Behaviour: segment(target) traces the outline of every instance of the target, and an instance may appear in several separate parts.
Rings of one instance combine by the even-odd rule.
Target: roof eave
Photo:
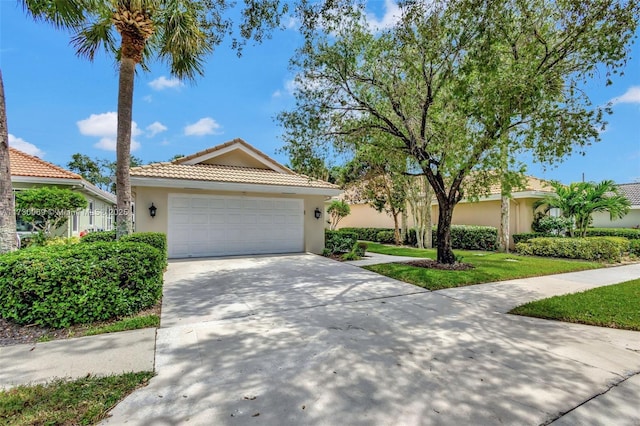
[[[275,193],[297,195],[319,195],[330,196],[337,195],[344,192],[337,188],[305,187],[306,186],[273,185],[249,183],[242,183],[178,179],[131,176],[130,180],[132,186],[141,187],[158,187],[182,189],[211,190],[219,191],[236,192]]]

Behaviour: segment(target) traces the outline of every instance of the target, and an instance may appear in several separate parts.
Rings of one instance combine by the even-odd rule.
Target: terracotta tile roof
[[[282,173],[272,170],[224,165],[204,164],[189,165],[164,162],[132,168],[130,172],[132,177],[141,177],[175,179],[202,181],[221,182],[287,186],[338,189],[338,187],[330,183],[310,178],[306,176],[293,173],[289,174]]]
[[[74,179],[81,180],[81,176],[64,169],[60,167],[35,157],[13,148],[9,147],[11,170],[11,175],[15,176],[49,178]]]
[[[619,184],[617,185],[621,192],[625,195],[632,205],[636,206],[640,204],[640,182],[636,183]]]
[[[177,164],[182,164],[192,159],[197,158],[201,156],[219,151],[227,147],[236,144],[244,145],[243,146],[269,162],[276,164],[288,173],[294,174],[296,173],[280,164],[242,139],[236,137],[235,139],[219,145],[206,149],[190,155],[173,160],[172,163]]]

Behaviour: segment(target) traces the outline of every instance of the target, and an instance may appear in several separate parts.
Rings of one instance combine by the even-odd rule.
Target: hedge
[[[640,229],[626,228],[587,228],[587,236],[590,237],[601,236],[618,237],[622,237],[626,238],[630,240],[640,239]]]
[[[351,252],[357,242],[358,237],[356,233],[342,230],[335,231],[329,230],[325,230],[325,250],[327,254],[338,254]]]
[[[357,239],[365,241],[379,242],[377,238],[380,232],[388,232],[390,231],[393,236],[394,228],[349,228],[345,227],[338,230],[341,232],[348,232],[357,234]]]
[[[530,232],[532,233],[527,233],[513,234],[512,237],[515,245],[521,242],[526,242],[534,238],[547,237],[553,237],[553,235],[543,233],[535,232]]]
[[[81,238],[81,242],[86,243],[103,242],[116,241],[116,231],[100,231],[98,232],[91,232],[85,235]]]
[[[526,255],[533,255],[549,257],[556,257],[597,261],[616,262],[620,262],[623,253],[629,249],[629,242],[626,238],[612,237],[597,237],[575,238],[551,237],[544,237],[540,238],[534,238],[526,242],[521,242],[516,245],[516,251],[521,254]]]
[[[133,314],[153,305],[161,298],[163,271],[166,264],[165,255],[157,249],[145,244],[118,241],[114,242],[101,242],[36,248],[0,255],[0,316],[20,324],[33,324],[58,328],[78,324],[110,319]]]
[[[635,240],[630,240],[629,249],[630,254],[637,256],[640,256],[640,239],[633,239]]]
[[[124,236],[120,238],[119,242],[129,242],[144,243],[149,245],[159,250],[164,256],[165,264],[167,260],[167,239],[165,233],[145,232],[135,233]]]

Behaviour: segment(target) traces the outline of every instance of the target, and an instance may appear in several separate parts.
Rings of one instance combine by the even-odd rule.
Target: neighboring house
[[[531,225],[534,217],[533,208],[535,201],[553,192],[552,188],[543,180],[528,176],[523,189],[512,193],[510,213],[510,234],[531,232]],[[501,215],[500,185],[495,185],[490,188],[490,195],[482,198],[475,202],[464,200],[457,204],[454,210],[452,224],[463,225],[476,225],[491,226],[499,228]],[[394,227],[393,219],[384,212],[380,213],[366,203],[351,204],[351,213],[340,221],[338,228],[351,227],[371,227],[390,228]],[[438,206],[434,195],[434,200],[432,204],[432,219],[434,226],[438,223]],[[413,222],[409,213],[409,226],[413,227]],[[344,194],[343,198],[348,199],[348,194]]]
[[[131,184],[137,208],[135,212],[136,230],[167,233],[169,258],[299,252],[321,253],[324,247],[324,203],[327,197],[341,194],[341,190],[335,185],[294,173],[240,139],[235,139],[221,145],[169,162],[152,164],[131,169]],[[151,217],[150,206],[155,207],[155,217]]]
[[[101,190],[78,175],[41,159],[10,147],[11,180],[14,191],[18,191],[43,186],[52,186],[74,190],[82,194],[88,200],[88,206],[85,210],[72,214],[67,222],[61,227],[55,231],[56,235],[69,237],[79,235],[81,231],[112,230],[114,222],[113,216],[116,199],[114,195]],[[18,233],[31,231],[30,225],[22,222],[18,216]]]
[[[640,182],[634,183],[618,184],[617,186],[622,194],[625,195],[631,204],[631,208],[628,214],[620,219],[611,220],[609,213],[604,212],[600,212],[592,214],[593,220],[592,226],[596,227],[615,228],[640,228]]]

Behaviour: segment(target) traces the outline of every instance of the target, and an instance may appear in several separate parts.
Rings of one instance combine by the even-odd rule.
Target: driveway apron
[[[507,315],[473,303],[392,280],[354,266],[311,255],[294,255],[171,262],[166,274],[161,327],[157,333],[156,374],[148,386],[133,393],[114,409],[104,424],[165,425],[195,424],[200,425],[371,425],[548,424],[619,384],[634,384],[640,369],[640,333],[569,324]],[[610,419],[616,424],[635,424],[640,415],[632,406],[624,417]]]

